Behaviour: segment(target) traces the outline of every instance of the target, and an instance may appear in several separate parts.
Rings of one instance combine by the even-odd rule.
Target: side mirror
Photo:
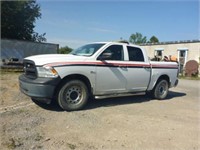
[[[98,58],[98,60],[108,60],[112,58],[112,53],[110,52],[104,52],[106,53],[102,53]]]

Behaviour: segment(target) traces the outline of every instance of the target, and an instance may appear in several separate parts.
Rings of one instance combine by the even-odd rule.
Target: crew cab
[[[87,44],[79,48],[74,50],[69,54],[52,54],[31,56],[26,58],[23,60],[24,66],[24,74],[19,76],[19,80],[20,90],[25,94],[37,101],[49,103],[52,101],[56,100],[61,108],[65,110],[70,111],[81,109],[84,107],[90,98],[101,98],[122,96],[138,93],[149,93],[156,99],[165,99],[168,93],[168,88],[175,87],[178,83],[178,62],[154,62],[149,59],[145,50],[138,46],[125,42],[97,42],[95,43]]]

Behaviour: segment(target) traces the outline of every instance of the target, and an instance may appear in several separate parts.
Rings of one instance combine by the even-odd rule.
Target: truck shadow
[[[147,95],[137,95],[133,96],[135,95],[131,96],[123,97],[111,98],[96,100],[96,99],[89,102],[89,103],[85,108],[85,110],[89,109],[93,109],[103,107],[110,107],[120,105],[124,105],[137,103],[141,103],[148,102],[154,100],[158,100],[152,98]],[[162,100],[163,101],[170,100],[177,97],[181,97],[186,96],[186,93],[177,92],[171,91],[169,91],[169,93],[166,99]]]
[[[56,111],[59,112],[64,111],[64,110],[60,108],[58,104],[54,101],[52,103],[48,104],[36,101],[37,100],[32,100],[33,102],[34,103],[38,106],[44,109],[52,111]]]
[[[111,98],[96,100],[97,99],[89,100],[89,102],[83,110],[87,110],[94,109],[102,107],[111,107],[119,105],[124,105],[137,103],[141,103],[148,102],[152,100],[156,100],[157,99],[153,99],[146,95],[134,95],[136,96],[119,97],[115,98]],[[50,104],[46,104],[35,101],[33,101],[35,104],[44,109],[52,111],[62,112],[65,111],[61,109],[56,102],[54,102]],[[177,92],[171,91],[169,91],[169,93],[166,99],[164,100],[170,100],[177,97],[181,97],[186,96],[186,93]]]
[[[124,105],[136,103],[140,103],[147,102],[151,100],[152,100],[152,99],[145,95],[136,95],[138,96],[134,96],[120,97],[113,98],[97,99],[99,100],[95,99],[91,100],[85,108],[86,110],[91,109],[93,109],[103,107],[111,107],[119,105]]]
[[[169,91],[167,98],[164,100],[169,100],[173,98],[186,96],[188,94],[180,92]]]

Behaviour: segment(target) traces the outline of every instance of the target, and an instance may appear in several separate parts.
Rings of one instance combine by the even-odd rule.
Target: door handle
[[[127,66],[120,65],[119,67],[122,68],[127,68]]]
[[[151,67],[143,66],[144,69],[149,69]]]
[[[150,67],[143,66],[144,69],[148,71],[150,70]]]

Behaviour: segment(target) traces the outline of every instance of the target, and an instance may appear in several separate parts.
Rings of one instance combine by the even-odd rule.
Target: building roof
[[[163,45],[172,44],[176,44],[189,43],[200,43],[200,40],[196,39],[198,40],[188,40],[174,41],[163,42],[153,43],[144,43],[140,44],[140,46],[144,46],[157,45]]]

